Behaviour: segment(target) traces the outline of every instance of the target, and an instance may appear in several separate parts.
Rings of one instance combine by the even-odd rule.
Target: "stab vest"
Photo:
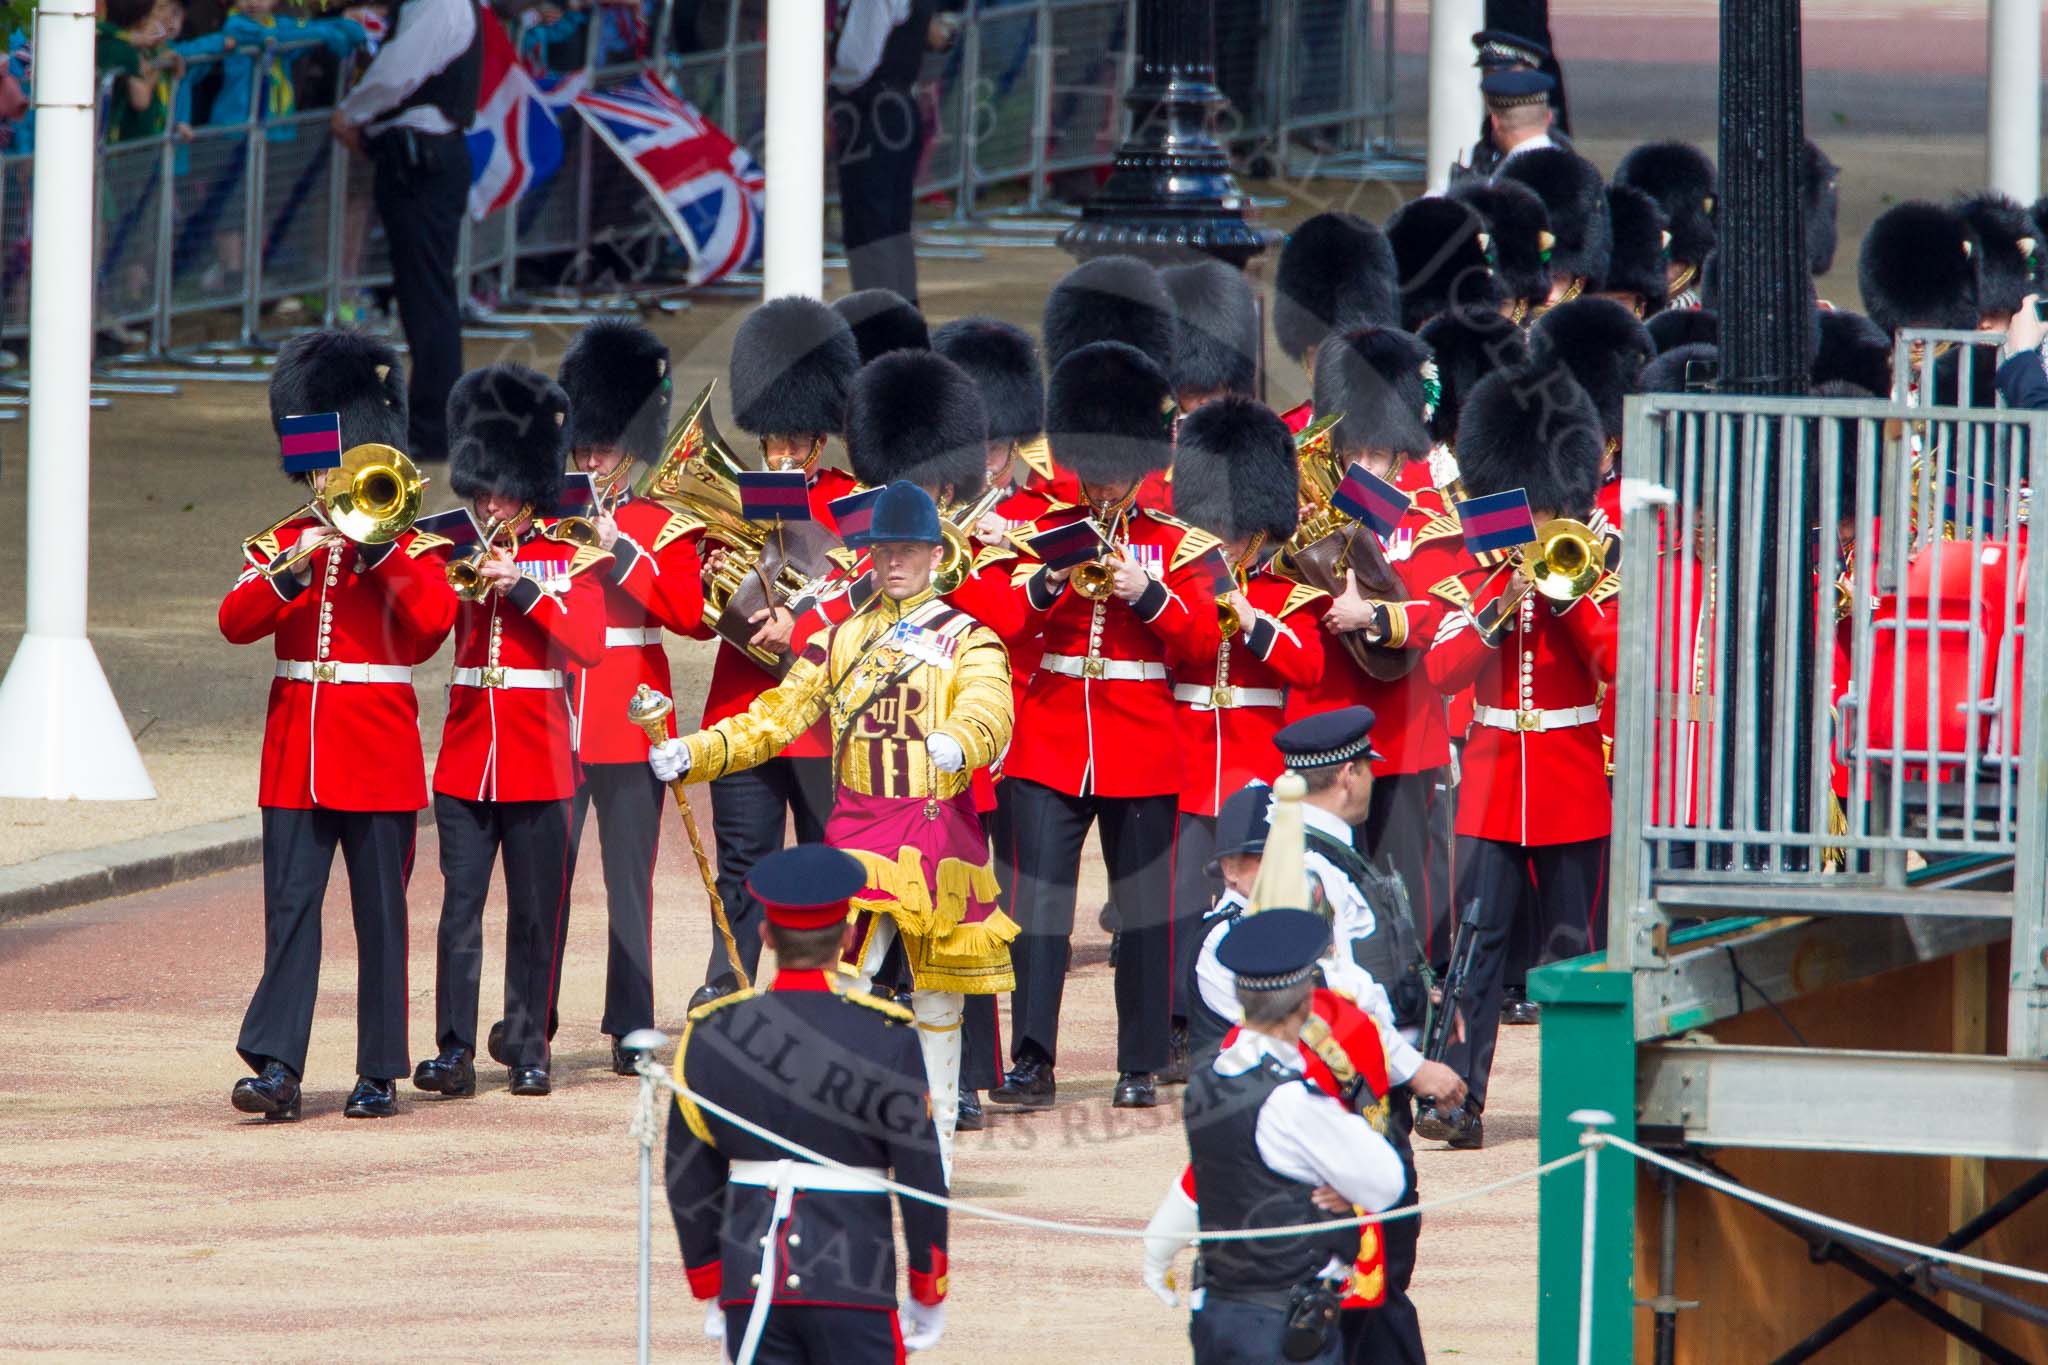
[[[481,89],[483,61],[483,18],[473,1],[469,0],[476,18],[472,40],[467,48],[445,66],[428,77],[415,91],[379,118],[380,122],[406,110],[429,106],[439,110],[457,134],[465,133],[476,116]],[[409,15],[421,0],[402,0],[390,6],[391,39],[395,40]]]
[[[908,16],[890,30],[876,68],[868,80],[844,97],[850,99],[871,98],[886,89],[906,92],[915,84],[922,71],[927,33],[935,10],[934,0],[912,0]],[[833,55],[836,61],[837,38],[835,34]]]
[[[1397,877],[1377,872],[1354,848],[1313,827],[1306,830],[1307,844],[1329,861],[1358,888],[1375,912],[1375,931],[1367,938],[1350,942],[1351,957],[1387,991],[1398,1028],[1421,1027],[1429,1007],[1429,987],[1422,953],[1408,908],[1405,891]]]

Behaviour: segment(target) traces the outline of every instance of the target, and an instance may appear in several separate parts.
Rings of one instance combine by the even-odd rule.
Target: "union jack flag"
[[[522,64],[501,22],[487,9],[477,10],[483,33],[483,69],[478,111],[465,137],[472,164],[469,213],[480,221],[545,185],[560,167],[564,154],[564,142],[557,114],[583,90],[586,78],[579,72],[565,77],[537,76]]]
[[[646,70],[623,84],[578,93],[574,105],[592,129],[644,186],[664,214],[690,259],[689,284],[703,284],[751,264],[760,249],[764,184],[762,170],[749,154],[690,104],[667,89],[653,72]]]

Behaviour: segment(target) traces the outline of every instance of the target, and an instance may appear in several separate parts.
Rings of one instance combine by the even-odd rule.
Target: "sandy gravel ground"
[[[501,1069],[485,1064],[475,1101],[425,1100],[401,1085],[402,1117],[372,1124],[339,1116],[352,1073],[354,956],[345,899],[331,895],[305,1120],[273,1127],[232,1112],[225,1097],[241,1068],[232,1041],[261,960],[260,885],[249,871],[0,926],[0,1024],[12,1057],[0,1091],[0,1355],[56,1359],[218,1359],[617,1360],[629,1358],[634,1328],[635,1156],[626,1132],[636,1083],[611,1076],[602,1036],[603,908],[596,883],[578,887],[565,976],[555,1095],[541,1100],[511,1098]],[[1140,1227],[1186,1156],[1176,1111],[1110,1111],[1112,1010],[1104,941],[1084,915],[1055,1112],[1006,1118],[961,1140],[959,1195],[1046,1217]],[[961,1220],[953,1233],[953,1290],[946,1341],[925,1359],[942,1363],[1185,1360],[1185,1314],[1166,1311],[1142,1289],[1137,1243],[1080,1240]],[[1415,1288],[1433,1357],[1506,1362],[1534,1360],[1536,1202],[1533,1184],[1430,1221]],[[1505,1031],[1485,1152],[1421,1152],[1425,1199],[1534,1167],[1536,1029]],[[662,1023],[673,1033],[710,941],[705,902],[672,812],[657,885],[657,977]],[[656,1345],[661,1359],[711,1362],[663,1207],[656,1207]],[[428,829],[411,898],[412,1043],[432,1047],[433,939],[440,891]],[[504,924],[501,898],[489,912],[482,1019],[496,1018]],[[1101,893],[1101,869],[1091,850],[1086,904]]]

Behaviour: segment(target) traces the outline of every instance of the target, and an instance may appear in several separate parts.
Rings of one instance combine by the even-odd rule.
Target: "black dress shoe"
[[[1449,1141],[1455,1133],[1448,1114],[1454,1111],[1441,1111],[1433,1101],[1422,1105],[1416,1112],[1413,1124],[1413,1131],[1416,1136],[1433,1141]]]
[[[510,1092],[516,1096],[545,1096],[551,1093],[551,1079],[547,1067],[521,1067],[510,1070]]]
[[[1169,1043],[1169,1058],[1166,1066],[1156,1074],[1156,1083],[1164,1085],[1180,1085],[1188,1082],[1191,1065],[1188,1031],[1185,1022],[1172,1026]]]
[[[1505,1025],[1522,1026],[1536,1025],[1540,1023],[1541,1009],[1538,1004],[1525,998],[1504,1003],[1500,1021]]]
[[[473,1096],[475,1092],[475,1075],[473,1061],[469,1049],[461,1047],[445,1049],[433,1059],[422,1061],[416,1068],[412,1081],[416,1089],[449,1097]]]
[[[1158,1099],[1153,1073],[1127,1072],[1120,1075],[1112,1099],[1112,1108],[1145,1108],[1156,1107]]]
[[[493,1023],[487,1034],[486,1049],[489,1058],[500,1065],[510,1066],[509,1057],[504,1048],[505,1024],[502,1019]]]
[[[990,1103],[1002,1104],[1025,1110],[1049,1110],[1055,1102],[1056,1086],[1053,1065],[1048,1061],[1035,1057],[1026,1057],[1018,1062],[1006,1075],[1003,1082],[988,1093]]]
[[[301,1116],[301,1089],[299,1080],[284,1063],[274,1060],[267,1061],[259,1075],[238,1080],[231,1091],[231,1103],[238,1112],[261,1115],[266,1121],[294,1121]]]
[[[979,1092],[973,1089],[964,1089],[960,1093],[955,1131],[967,1132],[984,1130],[987,1122]]]
[[[395,1086],[393,1081],[359,1077],[345,1105],[344,1114],[346,1118],[386,1118],[396,1116]]]
[[[1439,1116],[1443,1133],[1441,1140],[1446,1141],[1450,1148],[1458,1150],[1477,1150],[1484,1147],[1483,1119],[1481,1113],[1466,1106],[1461,1106]],[[1419,1119],[1415,1127],[1418,1133],[1422,1132]],[[1436,1139],[1436,1132],[1425,1135]]]
[[[611,1047],[611,1063],[614,1073],[621,1076],[637,1076],[636,1055],[623,1047],[619,1037],[612,1037],[610,1041]]]
[[[739,988],[737,979],[729,974],[724,974],[700,987],[692,994],[687,1004],[687,1012],[693,1012],[705,1004],[736,992]]]

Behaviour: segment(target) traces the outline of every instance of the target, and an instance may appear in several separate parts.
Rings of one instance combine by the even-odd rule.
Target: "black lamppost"
[[[1080,259],[1126,252],[1162,262],[1212,255],[1240,268],[1266,247],[1265,236],[1245,220],[1245,199],[1232,174],[1227,154],[1211,134],[1210,122],[1224,100],[1215,83],[1212,0],[1139,0],[1137,36],[1138,72],[1125,101],[1135,119],[1130,137],[1118,148],[1109,177],[1084,205],[1081,219],[1061,235],[1060,246]]]
[[[1718,195],[1715,213],[1720,329],[1720,387],[1725,393],[1800,396],[1808,391],[1810,325],[1801,172],[1804,129],[1799,0],[1722,0],[1720,25]],[[1777,540],[1781,465],[1794,457],[1777,424],[1766,421],[1750,427],[1736,421],[1723,433],[1740,445],[1748,434],[1760,446],[1737,453],[1757,475],[1744,480],[1738,504],[1752,496],[1762,499],[1761,516],[1752,520],[1740,504],[1733,524],[1718,529],[1732,544],[1731,565],[1758,564],[1758,592],[1750,602],[1731,591],[1720,594],[1732,616],[1721,677],[1736,679],[1743,661],[1735,647],[1741,614],[1757,613],[1760,640],[1773,649],[1781,612],[1792,611],[1802,618],[1792,665],[1794,697],[1776,698],[1773,668],[1759,669],[1759,746],[1752,772],[1769,775],[1773,767],[1771,721],[1784,706],[1803,706],[1812,683],[1815,593],[1795,592],[1789,602],[1776,595],[1781,556],[1806,557],[1804,535],[1785,545]],[[1758,814],[1778,827],[1813,828],[1806,775],[1816,760],[1813,737],[1795,730],[1789,769],[1795,774],[1791,811],[1773,811],[1768,781],[1759,793],[1734,793],[1738,801],[1758,800]],[[1722,771],[1734,773],[1734,726],[1725,726]],[[1744,524],[1760,526],[1758,544],[1743,543]],[[1787,858],[1794,869],[1805,861],[1796,852]],[[1753,863],[1755,850],[1737,856]]]

